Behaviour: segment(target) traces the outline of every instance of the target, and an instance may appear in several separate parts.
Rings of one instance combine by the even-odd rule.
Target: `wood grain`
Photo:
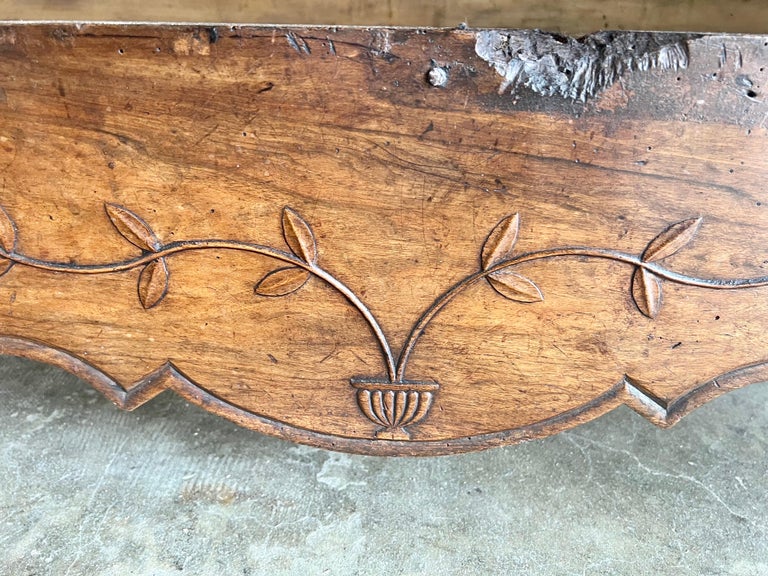
[[[622,30],[673,30],[707,32],[768,33],[765,16],[766,4],[764,0],[725,2],[717,0],[690,0],[683,2],[664,0],[617,0],[610,2],[591,0],[573,0],[566,2],[551,0],[464,0],[436,2],[429,0],[389,0],[385,2],[370,0],[336,0],[324,2],[321,10],[310,0],[162,0],[152,2],[137,0],[0,0],[0,20],[46,20],[162,22],[224,22],[278,24],[437,27],[453,27],[464,21],[474,27],[537,29],[580,35],[603,29]]]
[[[436,30],[166,25],[5,25],[0,32],[0,161],[3,167],[0,221],[0,351],[54,363],[82,377],[125,409],[134,409],[165,389],[255,430],[329,448],[379,454],[434,454],[482,448],[557,432],[626,404],[659,425],[670,425],[691,409],[729,389],[765,379],[768,218],[765,87],[768,37],[715,35],[602,35],[573,44],[574,61],[562,57],[554,72],[544,60],[524,63],[528,80],[511,83],[497,72],[517,67],[515,42],[538,42],[539,36],[499,31],[493,62],[473,29]],[[549,80],[560,86],[574,69],[608,62],[618,75],[582,99],[558,89],[545,96]],[[684,51],[685,58],[665,66],[664,50]],[[630,45],[647,46],[623,62],[616,61]]]

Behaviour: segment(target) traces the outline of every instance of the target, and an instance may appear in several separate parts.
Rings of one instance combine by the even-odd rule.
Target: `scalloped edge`
[[[688,392],[669,402],[660,399],[626,376],[607,391],[587,403],[550,418],[519,428],[448,440],[408,441],[343,437],[320,433],[257,414],[225,401],[194,382],[169,361],[126,388],[103,372],[74,354],[34,339],[11,336],[0,336],[0,355],[21,357],[58,367],[87,382],[121,409],[134,410],[166,390],[172,390],[187,401],[246,428],[283,439],[331,450],[378,456],[433,456],[469,452],[546,437],[590,421],[624,404],[657,426],[667,429],[698,407],[732,390],[768,380],[768,360],[746,365],[718,376],[695,387]]]

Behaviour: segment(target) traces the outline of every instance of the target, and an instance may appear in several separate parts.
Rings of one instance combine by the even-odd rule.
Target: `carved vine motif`
[[[484,280],[500,295],[511,301],[528,304],[542,301],[545,297],[534,281],[514,270],[517,265],[538,260],[567,257],[583,257],[605,259],[624,263],[633,267],[631,297],[641,313],[652,319],[660,313],[663,302],[663,281],[709,289],[738,289],[768,285],[768,276],[730,280],[698,278],[675,272],[664,267],[661,262],[679,251],[694,239],[702,223],[702,218],[691,218],[670,226],[651,241],[640,256],[609,249],[574,246],[519,253],[515,251],[520,228],[520,214],[512,214],[502,219],[487,236],[481,251],[479,269],[452,286],[431,304],[413,326],[399,354],[395,357],[384,332],[371,311],[353,291],[318,264],[319,254],[316,238],[309,224],[293,209],[285,207],[282,212],[282,230],[288,251],[254,243],[213,239],[176,241],[164,244],[143,219],[123,206],[105,203],[106,214],[119,234],[142,251],[140,255],[127,260],[110,263],[84,265],[35,259],[17,251],[17,227],[5,209],[0,206],[0,277],[6,274],[16,265],[71,274],[110,274],[140,268],[137,288],[139,301],[146,310],[159,305],[168,292],[170,283],[169,257],[187,251],[213,249],[239,250],[265,256],[284,263],[256,282],[253,292],[260,297],[281,297],[298,292],[314,275],[344,296],[366,321],[379,345],[387,376],[354,377],[350,379],[361,413],[378,426],[377,437],[392,439],[409,439],[406,427],[416,424],[427,416],[440,386],[436,381],[407,380],[406,371],[411,354],[430,323],[457,295]]]

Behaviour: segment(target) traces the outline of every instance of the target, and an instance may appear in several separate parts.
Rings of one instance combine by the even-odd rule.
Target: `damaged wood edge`
[[[171,23],[106,22],[0,21],[0,27],[14,30],[25,27],[45,26],[54,28],[53,34],[62,37],[74,36],[157,37],[157,34],[146,34],[145,28],[198,34],[198,42],[216,43],[220,38],[244,38],[261,37],[248,34],[261,30],[281,33],[290,47],[300,55],[311,55],[311,49],[302,33],[315,30],[336,33],[348,30],[363,30],[371,33],[371,41],[367,48],[377,55],[392,56],[391,33],[410,29],[420,34],[455,32],[474,44],[474,52],[502,77],[499,93],[524,87],[543,96],[558,96],[567,100],[586,102],[611,86],[626,73],[686,69],[689,63],[689,42],[706,34],[624,31],[601,31],[578,38],[536,30],[472,29],[464,23],[452,28],[373,26],[310,26],[271,24],[208,23],[175,22]],[[448,83],[444,68],[431,66],[428,79],[432,86],[443,87]],[[143,32],[136,36],[137,29]]]
[[[61,38],[72,36],[103,36],[151,38],[158,35],[144,32],[137,35],[135,30],[146,28],[198,34],[197,41],[215,43],[221,38],[255,38],[249,32],[265,31],[280,32],[289,46],[300,55],[311,55],[311,49],[302,33],[314,30],[337,33],[347,30],[363,30],[371,33],[370,45],[362,46],[377,55],[392,56],[391,33],[410,29],[420,34],[455,32],[475,42],[475,53],[502,77],[499,93],[525,87],[538,94],[585,102],[609,87],[626,73],[653,70],[676,70],[688,68],[689,59],[688,42],[705,34],[648,32],[602,31],[578,38],[535,30],[473,29],[462,23],[453,28],[373,26],[311,26],[272,24],[207,23],[176,22],[168,23],[111,22],[0,21],[0,27],[13,31],[18,28],[42,26],[53,27],[53,34]],[[433,66],[428,73],[431,86],[444,87],[448,78],[443,76],[444,70]]]
[[[555,96],[585,102],[609,87],[626,73],[653,70],[677,70],[687,68],[689,61],[688,42],[703,35],[645,32],[620,32],[602,31],[579,38],[568,37],[536,30],[480,30],[475,33],[475,53],[495,69],[503,79],[499,89],[500,94],[511,88],[513,93],[521,85],[543,96]]]
[[[385,456],[435,456],[478,451],[493,447],[519,443],[556,434],[597,418],[621,406],[627,406],[652,423],[663,428],[670,427],[696,408],[730,391],[756,383],[768,381],[768,360],[746,365],[705,382],[673,401],[666,401],[646,391],[642,385],[624,376],[620,381],[596,398],[555,416],[517,428],[447,440],[426,441],[353,438],[316,432],[255,413],[223,400],[199,385],[168,361],[130,386],[126,387],[80,357],[35,339],[0,335],[0,355],[22,357],[63,369],[89,384],[121,409],[132,411],[166,390],[171,390],[187,401],[246,428],[283,439],[332,450],[361,454]]]

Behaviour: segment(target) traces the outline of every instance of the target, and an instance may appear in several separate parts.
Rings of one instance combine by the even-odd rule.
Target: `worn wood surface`
[[[704,32],[767,33],[768,27],[765,16],[768,4],[765,0],[726,2],[719,0],[689,0],[685,2],[670,0],[573,0],[566,2],[555,0],[465,0],[436,2],[431,0],[389,0],[385,2],[370,0],[335,0],[323,3],[320,10],[317,2],[305,0],[159,0],[152,2],[138,0],[0,0],[0,19],[105,21],[225,22],[314,25],[413,26],[453,27],[464,21],[476,27],[535,28],[580,35],[603,29],[647,30],[683,30]]]
[[[57,364],[81,376],[124,408],[133,409],[168,387],[197,404],[260,431],[329,448],[381,454],[430,454],[475,449],[553,433],[627,404],[657,424],[668,425],[699,404],[732,388],[766,379],[768,223],[766,112],[763,91],[768,61],[768,38],[753,36],[596,36],[584,44],[537,34],[484,31],[52,24],[5,26],[0,32],[0,137],[1,351]],[[555,69],[546,51],[560,50]]]

